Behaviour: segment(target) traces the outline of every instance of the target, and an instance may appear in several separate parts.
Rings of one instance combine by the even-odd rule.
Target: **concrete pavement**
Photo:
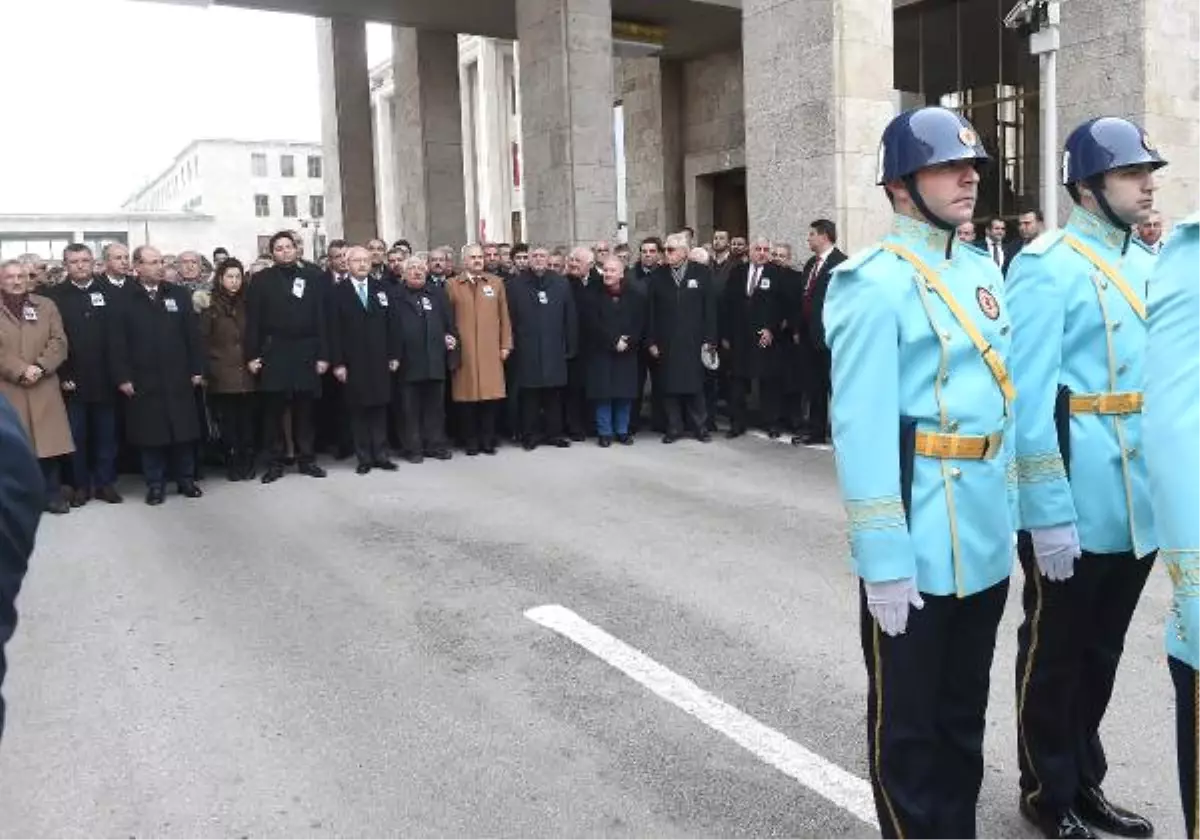
[[[0,833],[4,836],[869,836],[872,829],[573,643],[524,617],[530,607],[558,603],[711,693],[856,776],[865,777],[865,679],[858,642],[856,588],[845,559],[844,525],[830,454],[753,439],[666,447],[648,435],[631,448],[516,451],[361,476],[338,464],[323,481],[290,475],[273,486],[206,481],[206,498],[146,509],[134,484],[120,508],[94,504],[43,524],[10,660],[10,723],[0,755]],[[1182,835],[1174,768],[1172,699],[1161,640],[1170,584],[1156,568],[1135,620],[1105,733],[1111,766],[1107,788],[1116,800],[1149,814],[1164,837]],[[996,653],[979,827],[982,836],[1027,837],[1031,829],[1017,816],[1013,681],[1018,573]]]

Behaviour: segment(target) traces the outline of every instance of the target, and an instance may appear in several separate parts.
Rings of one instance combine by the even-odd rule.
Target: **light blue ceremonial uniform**
[[[851,551],[856,573],[867,583],[914,577],[921,593],[967,597],[1005,580],[1011,572],[1015,518],[1015,461],[1008,428],[1013,414],[987,364],[947,306],[907,261],[883,248],[888,242],[908,249],[934,271],[1002,360],[1007,357],[1011,335],[1000,271],[987,256],[958,242],[953,234],[897,214],[890,234],[879,244],[856,255],[833,271],[822,316],[832,357],[832,425],[840,485],[849,520]],[[972,436],[1006,434],[998,455],[984,461],[915,456],[908,523],[902,504],[900,466],[900,418],[913,418],[921,431]]]
[[[1055,423],[1055,403],[1059,386],[1066,386],[1075,395],[1142,391],[1146,325],[1115,284],[1068,242],[1072,236],[1123,277],[1138,300],[1143,300],[1156,257],[1128,234],[1077,206],[1064,230],[1045,233],[1016,255],[1008,272],[1006,290],[1013,326],[1011,369],[1018,394],[1016,444],[1021,528],[1033,530],[1076,522],[1082,549],[1094,553],[1132,553],[1143,558],[1156,548],[1142,440],[1141,417],[1138,413],[1122,415],[1072,414],[1069,424],[1069,481],[1062,462]]]
[[[1149,286],[1144,422],[1146,460],[1161,559],[1167,567],[1176,592],[1166,631],[1167,653],[1196,669],[1200,642],[1200,602],[1197,598],[1200,574],[1200,215],[1194,215],[1179,223],[1162,251]]]

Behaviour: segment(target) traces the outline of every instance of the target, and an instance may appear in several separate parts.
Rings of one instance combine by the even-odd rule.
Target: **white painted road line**
[[[821,757],[716,697],[560,605],[544,605],[525,611],[526,618],[566,637],[653,692],[732,740],[761,759],[862,821],[878,829],[872,791],[869,783]]]

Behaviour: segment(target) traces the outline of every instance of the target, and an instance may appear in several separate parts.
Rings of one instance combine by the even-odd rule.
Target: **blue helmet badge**
[[[927,167],[958,160],[974,160],[979,167],[989,160],[989,156],[973,126],[963,116],[946,108],[931,106],[907,111],[894,118],[884,131],[880,144],[877,171],[877,184],[881,185],[910,176]]]

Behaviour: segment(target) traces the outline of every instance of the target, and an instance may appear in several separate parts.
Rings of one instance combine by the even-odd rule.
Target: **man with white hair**
[[[721,344],[730,377],[730,404],[731,426],[727,436],[734,439],[746,432],[748,424],[748,397],[754,382],[758,382],[760,420],[771,438],[779,437],[780,381],[781,368],[778,338],[786,312],[784,297],[785,273],[771,263],[772,247],[768,239],[759,236],[753,240],[750,250],[750,262],[736,267],[730,275],[724,291],[721,307]]]
[[[691,249],[689,256],[691,261],[700,265],[709,265],[710,259],[709,253],[704,247],[696,246]]]
[[[657,366],[653,387],[662,391],[668,429],[662,440],[667,444],[674,443],[683,433],[683,411],[687,412],[690,425],[697,439],[702,442],[710,441],[704,398],[704,367],[701,360],[702,351],[712,352],[715,348],[717,329],[717,314],[710,287],[711,275],[707,267],[690,261],[688,257],[690,247],[686,234],[671,234],[666,241],[666,264],[659,267],[650,279],[648,294],[650,307],[648,339],[648,351]]]
[[[586,439],[589,423],[587,419],[586,368],[587,363],[584,344],[580,341],[578,353],[568,361],[568,379],[565,400],[565,418],[567,434],[573,442],[581,442]],[[587,307],[587,299],[598,291],[603,282],[596,271],[593,249],[581,246],[569,251],[566,268],[566,277],[571,289],[577,315],[581,318]],[[597,253],[600,245],[608,245],[602,242],[597,244]]]

